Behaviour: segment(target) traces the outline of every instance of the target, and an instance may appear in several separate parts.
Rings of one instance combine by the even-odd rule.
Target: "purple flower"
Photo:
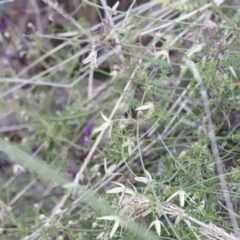
[[[27,13],[27,12],[25,7],[20,7],[22,8],[19,8],[17,12],[18,12],[19,15],[26,15]]]
[[[90,124],[86,124],[83,130],[85,136],[86,135],[90,135],[92,131],[92,128]]]
[[[92,130],[92,126],[90,124],[86,124],[83,130],[84,137],[84,141],[85,143],[89,143],[89,139],[90,141],[89,137],[91,134]]]
[[[7,20],[3,19],[5,18],[0,18],[0,30],[5,30],[7,28],[8,24]]]
[[[18,52],[14,53],[8,53],[4,52],[6,53],[4,54],[6,58],[10,61],[12,60],[16,60],[20,58],[20,54]]]
[[[72,179],[75,179],[76,173],[76,171],[72,169],[71,169],[67,172],[69,172]]]
[[[90,139],[89,136],[84,136],[84,143],[89,143]]]

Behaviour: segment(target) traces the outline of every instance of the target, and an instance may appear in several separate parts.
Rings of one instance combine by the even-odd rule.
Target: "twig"
[[[88,155],[84,161],[79,171],[76,176],[76,182],[78,182],[81,177],[82,179],[82,175],[84,171],[91,159],[102,138],[104,134],[106,129],[103,129],[98,136],[95,142]],[[123,91],[112,111],[109,117],[109,120],[113,120],[112,119],[120,104],[125,94],[129,88],[130,87],[135,75],[139,69],[141,64],[142,60],[140,59],[132,74]]]
[[[34,10],[36,10],[35,14],[36,16],[36,21],[38,32],[39,30],[42,34],[43,32],[43,28],[41,18],[40,11],[38,10],[40,10],[36,1],[37,0],[31,0],[31,4]]]
[[[49,0],[42,0],[42,2],[43,2],[48,5],[48,6],[52,8],[60,14],[65,18],[68,20],[81,32],[87,35],[88,37],[89,35],[88,31],[87,31],[73,18],[68,14],[64,12],[64,11],[57,2],[54,3],[53,1]]]
[[[33,67],[37,65],[38,63],[42,61],[46,58],[52,55],[56,52],[63,48],[64,47],[71,43],[71,41],[68,41],[61,44],[47,53],[36,60],[28,66],[22,70],[17,74],[16,78],[20,77],[26,73]],[[15,86],[7,91],[4,91],[6,92],[0,94],[0,98],[7,96],[9,94],[10,94],[24,86],[28,84],[29,82],[27,83],[22,83],[16,86]],[[33,77],[29,80],[27,81],[36,81],[39,77],[40,79],[40,74],[37,75]],[[48,71],[44,71],[44,74],[48,73],[46,72]],[[47,70],[49,70],[48,68]]]
[[[105,12],[105,14],[107,18],[110,22],[111,26],[112,26],[113,36],[116,42],[116,43],[120,43],[120,40],[118,35],[114,28],[114,21],[111,14],[110,14],[108,10],[108,6],[106,2],[106,0],[100,0],[102,5],[103,5]],[[117,45],[116,52],[118,52],[122,63],[123,61],[124,63],[124,57],[122,53],[122,49],[121,45]],[[111,34],[110,32],[109,34]]]
[[[92,58],[92,62],[91,60],[90,65],[89,75],[88,84],[88,100],[92,99],[93,85],[93,81],[94,69],[95,65],[94,67],[94,61]]]
[[[202,7],[189,13],[185,15],[180,17],[173,21],[171,21],[168,23],[164,24],[160,26],[146,31],[141,33],[141,35],[144,35],[161,29],[164,28],[168,27],[175,23],[177,23],[190,18],[195,15],[198,14],[208,8],[212,6],[214,4],[210,3]],[[218,5],[222,4],[225,0],[215,0],[215,1]]]
[[[10,201],[8,205],[10,206],[12,205],[22,197],[28,189],[32,187],[37,181],[37,179],[34,179],[26,185],[14,198]]]
[[[97,138],[95,142],[83,163],[77,174],[74,180],[75,183],[80,181],[79,180],[82,178],[82,175],[84,171],[89,163],[92,157],[102,138],[105,132],[105,129],[101,131]],[[129,88],[130,87],[134,77],[139,68],[141,64],[142,60],[139,60],[139,61],[131,76],[124,89],[123,92],[117,102],[109,117],[109,121],[110,120],[112,119],[120,104],[126,92]],[[63,197],[57,206],[55,207],[53,212],[52,213],[53,216],[54,214],[58,208],[63,206],[70,195],[71,192],[69,190]],[[80,198],[75,201],[76,202],[80,201],[84,196],[81,196]],[[68,209],[64,210],[67,211],[67,210]]]
[[[239,239],[237,238],[232,234],[226,233],[224,229],[220,228],[213,224],[206,224],[189,215],[181,208],[173,204],[169,203],[162,207],[166,211],[166,213],[173,217],[180,217],[183,221],[189,225],[188,222],[190,221],[200,226],[201,226],[201,233],[209,237],[209,236],[214,237],[210,239],[219,240],[235,240]]]
[[[9,132],[18,130],[27,129],[31,129],[32,127],[32,125],[26,124],[22,124],[18,125],[15,125],[3,127],[0,128],[0,133]]]
[[[236,124],[228,134],[226,137],[226,140],[223,142],[219,148],[219,150],[223,150],[227,143],[227,139],[233,134],[235,133],[233,132],[237,132],[236,131],[240,126],[240,122]]]
[[[221,186],[224,197],[229,215],[235,234],[239,237],[240,235],[240,231],[238,227],[238,223],[236,218],[234,214],[233,215],[234,210],[233,207],[229,193],[226,180],[225,179],[222,164],[219,153],[215,135],[211,114],[207,92],[205,88],[204,84],[195,64],[190,60],[186,57],[184,55],[183,60],[193,73],[194,76],[199,85],[200,89],[200,93],[202,97],[204,107],[208,126],[208,134],[211,144],[212,151],[215,159],[216,163],[217,170]]]
[[[122,23],[121,27],[124,28],[126,27],[126,22],[134,5],[136,2],[136,0],[134,0],[128,9],[125,17]]]

